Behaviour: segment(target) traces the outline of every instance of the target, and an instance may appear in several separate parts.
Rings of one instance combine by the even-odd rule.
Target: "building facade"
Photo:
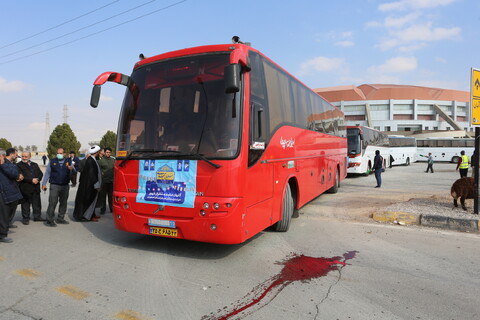
[[[448,130],[473,132],[475,128],[470,125],[470,92],[454,90],[403,85],[364,84],[358,87],[352,86],[344,86],[313,89],[319,94],[339,108],[344,112],[346,125],[359,125],[368,126],[382,131],[395,132],[410,132]]]

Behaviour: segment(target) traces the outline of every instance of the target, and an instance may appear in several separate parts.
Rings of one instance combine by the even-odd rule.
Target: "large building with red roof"
[[[371,84],[364,84],[359,86],[342,86],[313,89],[319,94],[339,108],[344,112],[346,125],[359,125],[368,126],[383,131],[397,131],[464,130],[471,133],[474,129],[470,124],[469,92],[465,91],[405,85]]]

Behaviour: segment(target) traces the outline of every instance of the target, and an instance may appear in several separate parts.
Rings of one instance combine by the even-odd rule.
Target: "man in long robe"
[[[75,200],[75,206],[73,214],[74,218],[78,221],[97,221],[99,217],[95,215],[95,208],[101,186],[102,180],[101,171],[95,157],[100,152],[100,146],[94,145],[89,150],[90,157],[86,161],[80,175],[79,184]]]

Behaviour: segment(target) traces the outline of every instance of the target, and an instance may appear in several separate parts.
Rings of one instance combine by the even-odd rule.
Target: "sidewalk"
[[[395,166],[382,174],[382,187],[378,189],[374,188],[376,184],[373,174],[367,177],[359,176],[349,177],[342,182],[338,194],[324,194],[318,197],[301,209],[300,213],[310,217],[320,216],[353,221],[372,221],[402,225],[417,225],[469,232],[479,232],[479,215],[473,214],[473,199],[466,200],[467,212],[460,207],[454,208],[450,190],[451,186],[459,177],[459,173],[455,169],[457,164],[445,163],[435,163],[434,167],[435,173],[425,173],[426,162],[418,162],[408,166]]]
[[[479,232],[479,215],[473,213],[473,200],[466,201],[467,211],[463,210],[460,205],[456,209],[453,205],[452,197],[444,197],[442,198],[435,197],[428,199],[412,199],[409,201],[392,205],[384,208],[372,214],[373,221],[395,223],[401,225],[419,225],[466,232]]]

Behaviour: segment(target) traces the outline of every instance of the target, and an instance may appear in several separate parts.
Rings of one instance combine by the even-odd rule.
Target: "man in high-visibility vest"
[[[467,177],[468,173],[469,161],[469,157],[466,155],[464,150],[462,150],[460,154],[462,154],[461,155],[457,164],[457,166],[456,170],[458,170],[459,168],[460,174],[460,178]]]

